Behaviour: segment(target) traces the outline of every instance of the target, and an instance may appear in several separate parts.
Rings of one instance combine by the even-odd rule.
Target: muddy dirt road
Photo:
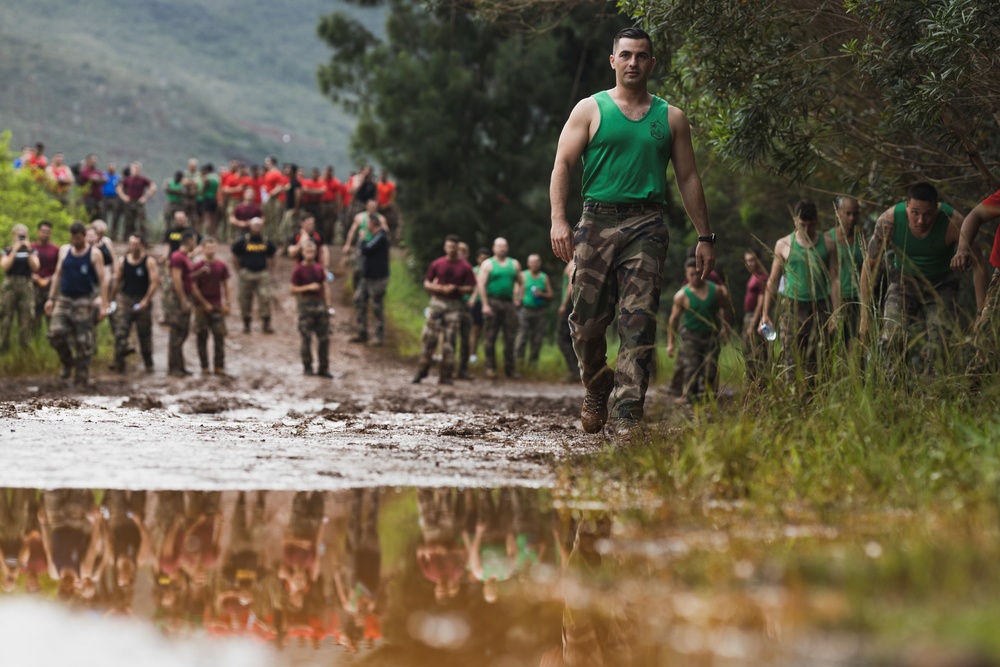
[[[167,327],[154,326],[155,374],[145,375],[134,357],[127,376],[119,376],[95,364],[93,385],[80,391],[52,377],[6,379],[0,391],[0,432],[6,459],[18,464],[0,466],[0,486],[108,486],[124,488],[343,488],[361,485],[407,485],[512,484],[538,486],[552,483],[552,461],[567,454],[601,446],[599,441],[580,432],[578,412],[583,390],[579,386],[522,382],[459,381],[453,386],[438,386],[435,373],[420,385],[410,385],[415,364],[394,357],[391,343],[382,349],[347,342],[353,331],[353,310],[344,299],[342,273],[338,272],[331,352],[332,380],[302,376],[294,301],[287,288],[292,262],[280,256],[273,282],[274,335],[263,335],[256,319],[251,334],[244,334],[236,303],[228,319],[227,370],[231,377],[201,376],[193,332],[184,347],[190,378],[178,379],[166,376]],[[228,250],[219,253],[228,262]]]

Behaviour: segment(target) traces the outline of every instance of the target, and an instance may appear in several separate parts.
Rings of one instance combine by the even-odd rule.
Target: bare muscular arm
[[[550,183],[551,225],[550,236],[554,254],[567,263],[573,256],[574,246],[571,227],[566,216],[566,203],[568,195],[572,168],[579,162],[599,120],[599,114],[596,102],[591,98],[586,98],[578,103],[571,113],[560,135]]]
[[[697,167],[692,143],[690,126],[686,117],[680,109],[670,106],[668,120],[672,136],[671,157],[674,166],[675,178],[685,209],[699,236],[709,236],[712,232],[708,217],[707,207],[702,184]],[[712,243],[699,242],[696,248],[696,259],[703,279],[707,279],[715,264],[715,249]]]
[[[893,209],[889,208],[878,218],[872,237],[869,241],[867,255],[863,263],[860,282],[861,312],[861,319],[859,333],[863,340],[866,337],[870,328],[872,303],[873,299],[874,277],[878,273],[886,247],[893,232],[894,224]]]

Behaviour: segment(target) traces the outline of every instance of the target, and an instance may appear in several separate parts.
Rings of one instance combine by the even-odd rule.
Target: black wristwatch
[[[717,238],[715,233],[705,236],[698,236],[698,242],[704,242],[709,243],[715,245]]]

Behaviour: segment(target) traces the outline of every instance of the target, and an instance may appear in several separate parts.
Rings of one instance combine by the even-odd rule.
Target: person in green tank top
[[[582,430],[595,434],[603,429],[609,417],[608,402],[613,393],[611,412],[615,435],[627,440],[643,416],[645,396],[654,359],[657,315],[669,236],[661,213],[667,191],[666,166],[672,161],[678,189],[685,208],[699,235],[696,257],[703,278],[713,270],[715,259],[714,243],[701,182],[695,160],[689,123],[681,110],[648,93],[648,80],[655,64],[651,37],[639,28],[625,28],[616,35],[609,61],[615,72],[615,86],[578,102],[560,134],[550,185],[551,217],[550,238],[555,255],[564,261],[576,260],[570,328],[586,393],[581,410]],[[582,161],[584,212],[575,229],[571,229],[566,212],[571,170]],[[617,314],[620,344],[616,369],[612,372],[607,362],[606,330]]]
[[[183,181],[184,188],[182,193],[183,209],[191,222],[194,229],[200,233],[203,231],[202,222],[199,209],[197,204],[203,186],[203,182],[197,158],[190,158],[187,163],[187,170],[184,174]]]
[[[523,362],[529,341],[531,347],[528,364],[536,367],[547,326],[547,303],[555,296],[548,275],[541,270],[542,264],[540,254],[531,254],[527,259],[528,269],[520,273],[524,287],[518,313],[518,328],[515,347],[515,355],[518,361]]]
[[[777,241],[774,250],[774,257],[764,296],[761,324],[774,328],[771,316],[772,309],[777,299],[779,281],[784,277],[785,287],[780,324],[784,362],[787,373],[799,367],[807,378],[815,374],[825,339],[825,333],[833,328],[830,299],[834,298],[833,311],[837,310],[839,293],[833,290],[831,276],[840,276],[835,242],[831,237],[820,232],[817,207],[813,201],[804,200],[797,203],[794,209],[795,231]]]
[[[173,177],[164,182],[164,191],[167,201],[163,214],[164,220],[164,228],[168,227],[173,221],[175,211],[184,211],[183,201],[185,188],[183,171],[176,171]]]
[[[507,240],[499,236],[493,243],[493,256],[482,262],[477,277],[477,293],[481,301],[484,321],[484,349],[487,379],[497,379],[496,342],[498,334],[502,332],[504,352],[504,374],[509,379],[518,379],[515,360],[515,339],[518,321],[518,309],[523,293],[523,280],[520,263],[508,256],[509,246]]]
[[[834,312],[834,317],[841,331],[845,345],[852,346],[857,334],[860,323],[860,275],[864,258],[864,243],[863,232],[858,229],[857,223],[859,219],[859,203],[855,198],[848,196],[840,196],[834,202],[835,214],[837,222],[836,226],[828,232],[835,243],[839,268],[839,278],[833,281],[834,300],[839,303],[839,308]]]
[[[207,236],[215,236],[217,232],[218,218],[218,198],[220,181],[212,163],[207,163],[201,167],[202,186],[198,196],[197,208],[201,217],[202,228]]]
[[[912,324],[927,330],[920,355],[928,371],[941,360],[945,340],[956,335],[955,310],[959,289],[959,277],[951,268],[964,216],[947,204],[940,201],[938,192],[931,184],[922,182],[910,187],[905,201],[887,209],[877,220],[861,275],[861,321],[859,332],[863,340],[867,338],[871,325],[874,278],[880,272],[883,255],[889,247],[894,251],[894,260],[889,272],[889,285],[883,309],[879,345],[885,355],[886,366],[892,371],[905,355],[907,331]],[[976,271],[984,271],[980,262]]]
[[[682,396],[692,402],[711,390],[715,392],[718,388],[712,385],[716,377],[722,337],[729,335],[728,314],[732,311],[728,289],[702,278],[695,259],[691,258],[684,264],[688,283],[675,293],[668,328],[667,355],[673,357],[677,351],[677,363],[683,367]],[[679,348],[674,345],[678,337],[680,341]]]

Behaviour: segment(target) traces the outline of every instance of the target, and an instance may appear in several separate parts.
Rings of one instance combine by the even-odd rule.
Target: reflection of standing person
[[[417,491],[418,514],[422,537],[422,544],[416,548],[417,563],[424,577],[434,584],[435,599],[440,602],[457,596],[466,570],[467,552],[462,538],[467,510],[473,509],[467,505],[471,502],[471,491],[442,488],[433,489],[425,488]]]
[[[335,574],[335,585],[342,606],[347,615],[345,631],[352,642],[363,633],[365,626],[372,622],[377,623],[377,615],[381,613],[384,603],[381,576],[381,544],[378,532],[378,518],[380,499],[380,490],[355,489],[353,497],[346,544],[345,564]],[[367,504],[368,512],[364,512]]]
[[[297,610],[303,608],[307,594],[312,590],[320,575],[321,559],[320,549],[325,524],[323,492],[317,491],[311,492],[297,492],[293,499],[290,520],[282,540],[282,559],[277,570],[277,577],[283,584],[288,596],[289,608]]]
[[[795,231],[779,239],[774,248],[774,258],[766,289],[760,322],[773,327],[771,315],[773,305],[777,302],[779,281],[784,277],[785,287],[780,327],[785,368],[789,371],[799,367],[807,378],[815,374],[826,339],[825,333],[831,312],[830,295],[837,296],[831,289],[831,276],[840,276],[834,239],[820,232],[816,205],[810,201],[800,201],[794,208]],[[834,311],[839,304],[833,303]]]
[[[496,344],[497,336],[502,333],[504,352],[504,374],[509,379],[516,379],[515,344],[518,317],[516,304],[520,301],[524,284],[520,262],[508,256],[509,246],[507,240],[499,236],[493,243],[493,255],[480,264],[477,279],[477,293],[481,301],[484,321],[484,351],[487,379],[497,379]]]
[[[469,557],[469,570],[475,579],[483,583],[483,594],[485,601],[491,603],[496,602],[498,594],[497,583],[510,579],[516,571],[517,555],[517,544],[514,529],[514,505],[511,488],[500,488],[495,499],[492,490],[480,489],[477,494],[477,518],[474,536],[471,540],[465,535],[467,549]]]
[[[77,220],[70,227],[71,242],[61,248],[56,270],[50,285],[49,297],[45,305],[45,314],[52,316],[48,336],[50,343],[59,355],[62,365],[61,378],[69,378],[75,366],[75,382],[81,385],[86,384],[89,376],[90,360],[94,350],[94,326],[93,301],[95,286],[100,286],[100,305],[98,309],[98,320],[105,318],[108,301],[108,286],[105,280],[103,257],[99,249],[88,246],[86,239],[86,227]]]
[[[29,525],[30,496],[34,494],[34,490],[16,489],[0,489],[0,592],[9,593],[16,587],[17,579],[27,558],[26,537]]]
[[[106,563],[103,553],[106,531],[106,523],[95,505],[92,491],[83,489],[57,489],[43,493],[43,509],[39,517],[44,544],[49,560],[49,575],[59,582],[59,598],[67,599],[76,595],[89,600],[96,592],[96,583]]]
[[[668,162],[673,162],[676,181],[686,210],[700,236],[696,252],[699,269],[705,277],[714,268],[714,240],[691,142],[689,124],[682,111],[647,93],[647,81],[655,63],[650,35],[634,27],[618,32],[610,60],[616,74],[616,86],[579,102],[572,112],[560,136],[550,187],[552,211],[551,237],[554,253],[565,262],[575,255],[577,265],[570,324],[586,393],[581,412],[583,429],[591,434],[600,431],[608,419],[608,399],[613,395],[612,417],[623,436],[641,420],[654,354],[656,322],[668,236],[662,213],[667,191],[666,174]],[[571,170],[582,157],[584,214],[573,233],[565,213]],[[606,330],[617,312],[621,343],[615,372],[607,366]]]
[[[116,585],[122,590],[126,600],[130,600],[135,584],[138,567],[151,561],[152,546],[144,523],[146,510],[146,491],[106,490],[104,497],[103,504],[107,511],[109,560],[114,569]]]

